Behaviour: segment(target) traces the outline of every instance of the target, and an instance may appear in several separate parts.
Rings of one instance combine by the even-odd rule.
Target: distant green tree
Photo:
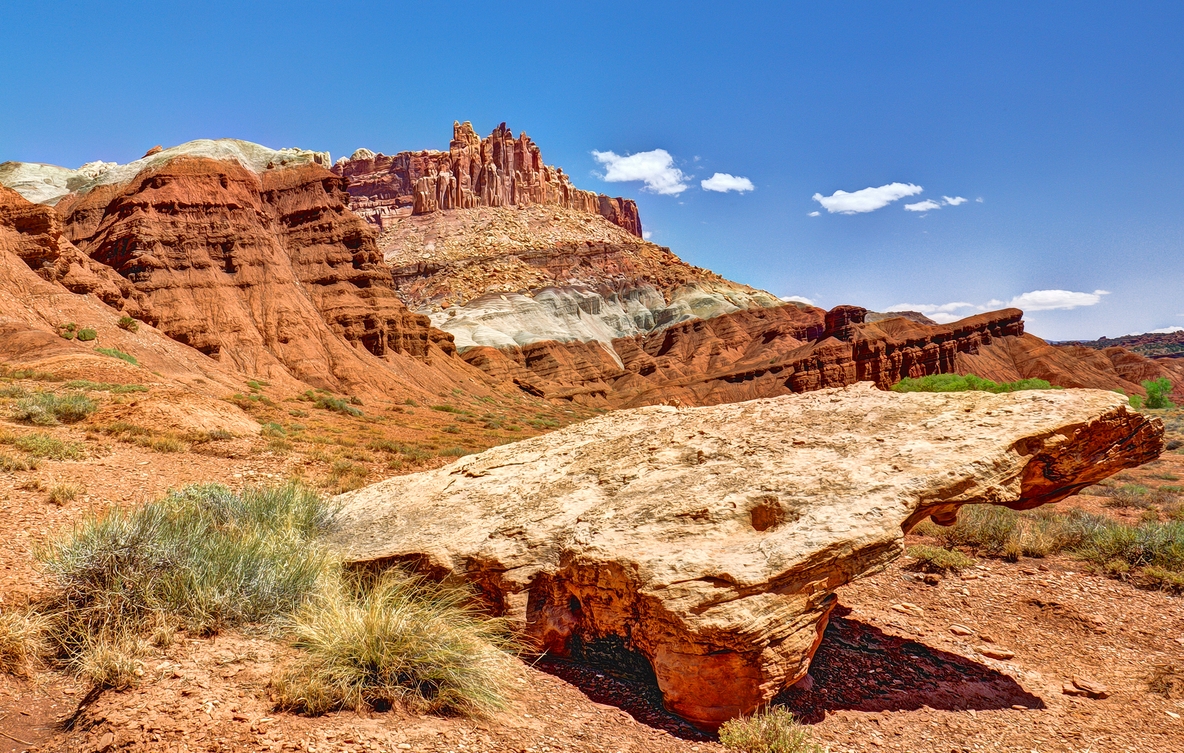
[[[1176,408],[1176,404],[1167,397],[1172,390],[1172,384],[1167,378],[1163,377],[1155,380],[1142,381],[1142,385],[1146,391],[1147,395],[1145,403],[1145,407],[1149,409],[1166,409],[1171,410]]]

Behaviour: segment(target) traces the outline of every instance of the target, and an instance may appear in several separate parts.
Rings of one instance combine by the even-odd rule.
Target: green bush
[[[45,392],[40,392],[17,400],[13,413],[13,418],[18,421],[44,426],[52,426],[61,423],[75,423],[84,419],[96,411],[98,406],[94,401],[79,392],[73,392],[63,396]]]
[[[362,416],[362,411],[351,405],[347,400],[324,395],[316,397],[314,406],[327,410],[353,416]]]
[[[1024,390],[1045,390],[1054,388],[1049,382],[1039,379],[1024,379],[1008,383],[1000,383],[980,378],[973,374],[962,375],[950,374],[939,374],[916,378],[905,378],[891,387],[893,391],[904,393],[911,392],[957,392],[974,390],[995,393],[1006,393]]]
[[[93,329],[89,328],[85,328],[77,331],[77,340],[84,342],[94,341],[97,337],[97,332]]]
[[[823,753],[823,748],[812,742],[809,729],[801,725],[790,712],[781,707],[773,707],[756,713],[751,716],[734,718],[724,723],[719,730],[720,743],[726,748],[747,753]]]
[[[95,347],[95,351],[101,354],[120,359],[134,366],[138,365],[138,360],[133,356],[115,348]]]
[[[272,689],[279,708],[313,714],[342,709],[364,710],[402,704],[417,711],[469,714],[490,712],[503,708],[513,669],[507,657],[504,625],[483,618],[469,606],[469,593],[393,573],[381,578],[371,589],[341,584],[301,608],[294,621],[295,644],[308,655],[272,679]]]
[[[139,322],[130,316],[124,315],[117,321],[117,326],[122,329],[129,332],[138,332]]]
[[[1141,383],[1147,393],[1147,397],[1144,404],[1147,409],[1162,409],[1173,410],[1177,406],[1167,397],[1172,390],[1172,383],[1166,378],[1162,377],[1158,379],[1145,381]]]

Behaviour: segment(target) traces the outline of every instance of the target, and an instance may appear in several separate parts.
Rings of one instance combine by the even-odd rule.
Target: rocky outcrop
[[[767,308],[750,308],[704,318],[693,318],[652,333],[612,340],[610,352],[620,359],[620,367],[612,370],[602,359],[600,368],[588,368],[584,380],[578,377],[579,369],[558,367],[570,361],[586,363],[595,352],[570,344],[536,343],[528,347],[466,350],[462,357],[500,380],[509,380],[532,394],[608,406],[633,406],[665,402],[682,405],[706,405],[787,394],[870,381],[885,390],[902,378],[956,372],[963,354],[974,354],[1000,339],[1023,334],[1022,311],[1011,309],[980,315],[947,325],[925,325],[903,317],[864,322],[866,310],[851,306],[837,307],[830,312],[797,303]]]
[[[122,282],[123,301],[111,301],[131,315],[244,374],[289,379],[342,391],[363,386],[392,387],[413,371],[426,383],[445,381],[408,362],[428,360],[433,350],[443,356],[456,352],[448,335],[431,328],[429,318],[409,311],[395,293],[370,228],[348,209],[343,180],[322,167],[319,153],[297,153],[290,162],[271,151],[231,144],[247,157],[212,158],[177,148],[147,156],[140,171],[113,168],[84,190],[65,197],[56,205],[68,237],[92,260],[113,271]],[[113,173],[132,175],[127,181],[109,180]]]
[[[342,520],[332,539],[351,563],[408,564],[433,577],[470,582],[493,612],[507,617],[542,649],[561,655],[603,640],[618,641],[650,660],[668,709],[708,728],[759,707],[806,673],[841,585],[900,556],[904,533],[927,516],[948,524],[964,504],[997,504],[1023,509],[1056,501],[1121,469],[1149,461],[1162,451],[1162,422],[1128,410],[1121,395],[1098,391],[1041,391],[1014,393],[895,394],[862,383],[849,388],[696,409],[654,407],[611,413],[545,436],[492,449],[440,469],[391,480],[342,496]]]
[[[342,158],[332,167],[336,174],[348,178],[353,210],[382,229],[388,220],[397,216],[416,215],[446,210],[491,207],[555,206],[599,215],[636,236],[643,235],[636,205],[632,200],[605,196],[576,188],[562,169],[544,164],[539,148],[523,131],[516,138],[503,122],[485,139],[479,137],[469,122],[455,122],[448,152],[432,150],[385,155],[360,148],[349,158]]]
[[[0,186],[0,359],[8,363],[49,365],[57,372],[76,373],[95,379],[119,379],[118,372],[126,372],[122,378],[132,381],[162,377],[189,385],[199,392],[220,396],[241,385],[242,379],[201,354],[174,341],[146,324],[133,333],[118,327],[120,312],[106,302],[123,303],[125,294],[136,297],[129,283],[109,268],[90,259],[64,237],[62,224],[51,207],[33,204],[14,191]],[[69,322],[96,331],[97,339],[87,343],[60,338],[58,329]],[[138,360],[139,370],[120,360],[97,354],[93,347],[116,348]]]

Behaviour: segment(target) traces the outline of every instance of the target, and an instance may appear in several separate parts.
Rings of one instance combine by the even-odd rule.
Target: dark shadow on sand
[[[1013,678],[974,660],[906,639],[886,634],[878,628],[848,617],[850,610],[840,605],[834,612],[811,666],[812,688],[789,687],[772,702],[791,710],[802,722],[817,723],[830,711],[851,710],[874,712],[928,708],[953,711],[1007,709],[1017,705],[1036,710],[1046,707],[1042,700],[1024,690]],[[575,646],[570,661],[543,656],[534,666],[576,686],[593,702],[618,707],[641,723],[686,740],[703,741],[716,738],[665,710],[650,664],[643,656],[625,649],[619,639],[606,639],[592,644]]]
[[[886,634],[878,628],[848,617],[849,609],[839,606],[832,615],[823,640],[812,662],[810,672],[813,684],[809,690],[796,685],[782,692],[773,702],[787,708],[804,722],[820,722],[827,712],[839,710],[880,711],[916,710],[924,706],[944,710],[981,710],[1004,709],[1020,706],[1032,709],[1045,708],[1043,701],[1025,690],[1011,677],[974,660],[928,646],[920,642]]]

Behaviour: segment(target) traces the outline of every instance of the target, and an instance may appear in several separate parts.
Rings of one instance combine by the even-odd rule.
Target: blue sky
[[[566,168],[580,187],[636,198],[651,237],[691,262],[780,295],[802,295],[825,307],[849,302],[881,310],[901,303],[945,307],[934,314],[948,318],[1018,299],[1027,306],[1029,331],[1051,339],[1092,338],[1184,325],[1184,203],[1184,3],[693,3],[234,3],[9,3],[0,6],[1,160],[42,161],[74,167],[96,159],[129,162],[154,145],[223,136],[348,154],[361,145],[382,152],[446,147],[453,119],[470,120],[484,134],[503,121],[535,138],[548,161]],[[615,172],[592,152],[625,156],[665,149],[687,188],[675,194],[644,190],[643,181],[605,182]],[[897,184],[922,188],[870,212],[834,214],[814,198]],[[754,191],[719,193],[700,188],[716,172],[749,179]],[[903,208],[929,200],[943,205],[926,212]]]

